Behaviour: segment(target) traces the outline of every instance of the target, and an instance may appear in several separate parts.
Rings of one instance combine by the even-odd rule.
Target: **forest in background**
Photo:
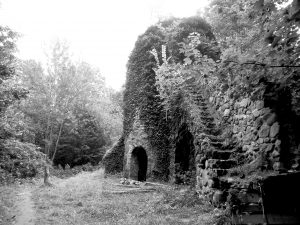
[[[105,80],[98,69],[82,61],[74,61],[71,56],[66,42],[62,41],[53,42],[46,54],[46,62],[40,62],[33,60],[20,60],[15,57],[18,34],[7,27],[0,26],[0,160],[0,182],[12,181],[16,178],[34,177],[47,162],[55,165],[68,166],[72,167],[89,163],[95,166],[99,163],[108,147],[112,145],[121,133],[122,129],[122,91],[118,92],[105,86]]]

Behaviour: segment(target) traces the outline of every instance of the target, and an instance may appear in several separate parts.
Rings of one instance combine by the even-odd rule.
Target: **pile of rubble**
[[[144,183],[139,181],[138,181],[125,178],[121,178],[120,180],[120,184],[127,185],[134,185],[139,186]]]

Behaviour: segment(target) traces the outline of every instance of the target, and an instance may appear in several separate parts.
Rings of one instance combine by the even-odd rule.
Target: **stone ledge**
[[[212,153],[212,158],[215,159],[219,159],[228,160],[233,152],[234,151],[218,150],[213,150]],[[213,144],[212,145],[215,147]]]
[[[208,159],[205,164],[206,169],[207,168],[218,169],[229,169],[237,165],[237,164],[236,160],[228,160],[212,159]]]

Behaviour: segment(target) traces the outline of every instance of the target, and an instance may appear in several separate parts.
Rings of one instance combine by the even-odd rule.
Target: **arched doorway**
[[[147,170],[148,158],[145,149],[142,147],[137,147],[133,149],[131,157],[130,174],[130,178],[134,180],[142,181],[146,181]]]
[[[192,174],[191,172],[195,170],[194,148],[194,143],[193,145],[194,140],[193,135],[189,132],[188,127],[185,123],[178,132],[177,141],[176,139],[175,160],[175,182],[178,183],[185,183],[190,181],[187,181],[193,178],[189,176],[193,175]]]

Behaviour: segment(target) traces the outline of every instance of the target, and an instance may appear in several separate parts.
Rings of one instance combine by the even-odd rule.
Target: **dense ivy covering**
[[[123,168],[124,150],[125,152],[124,143],[124,139],[122,136],[115,145],[104,154],[103,161],[102,161],[105,166],[105,172],[106,174],[111,173],[115,173],[122,172]]]
[[[183,19],[170,19],[162,22],[150,27],[144,34],[139,37],[131,54],[128,63],[127,77],[124,95],[124,132],[125,140],[131,130],[134,120],[136,114],[139,113],[140,117],[146,128],[146,131],[149,137],[150,143],[153,151],[159,161],[156,175],[161,178],[167,178],[170,161],[169,154],[170,146],[170,124],[163,109],[162,101],[159,96],[159,93],[155,84],[156,79],[154,69],[158,63],[150,52],[155,48],[160,56],[162,45],[166,46],[167,51],[166,55],[172,55],[172,61],[176,62],[181,61],[186,57],[180,51],[180,47],[178,43],[183,42],[191,32],[198,32],[210,39],[215,39],[208,24],[200,17],[193,17]]]

